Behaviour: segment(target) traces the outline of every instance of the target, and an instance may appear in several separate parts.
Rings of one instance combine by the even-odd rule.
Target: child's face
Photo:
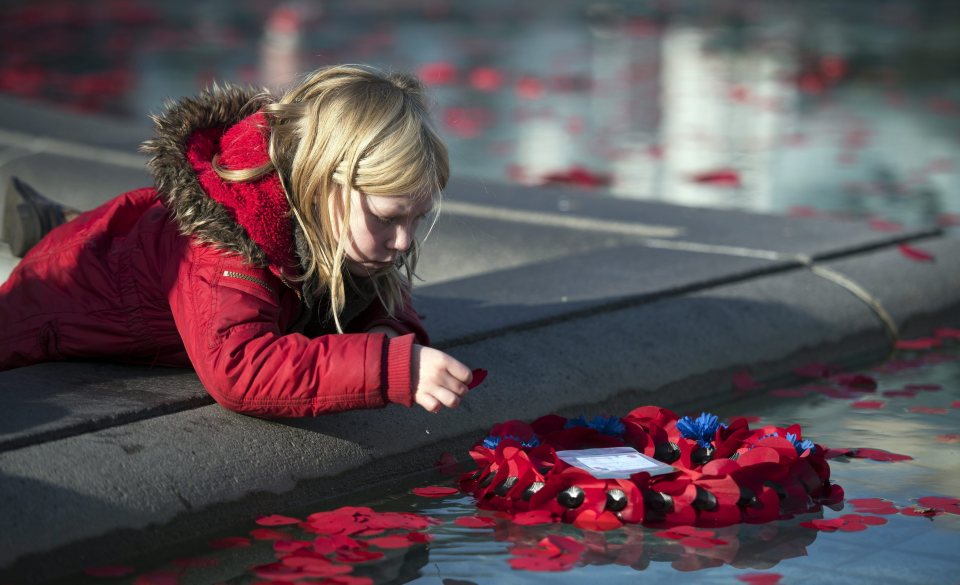
[[[346,265],[350,273],[357,276],[367,276],[393,267],[398,256],[410,248],[420,221],[433,209],[433,201],[429,198],[414,199],[408,196],[387,196],[365,195],[354,189],[351,193],[349,228],[350,241],[346,245]],[[339,230],[340,213],[336,213],[336,225]]]

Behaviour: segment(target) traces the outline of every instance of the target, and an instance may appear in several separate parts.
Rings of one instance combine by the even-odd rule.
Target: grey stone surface
[[[789,264],[755,259],[654,249],[633,245],[583,253],[421,288],[414,293],[418,309],[435,340],[441,344],[490,332],[516,328],[566,315],[583,313],[603,307],[678,293],[690,287],[703,287],[745,277]]]
[[[910,246],[928,252],[934,256],[933,261],[926,262],[910,259],[894,247],[823,263],[824,266],[851,278],[873,294],[907,336],[919,334],[917,327],[911,327],[916,321],[925,326],[935,326],[940,319],[944,323],[960,317],[960,289],[956,280],[960,272],[960,257],[957,238],[932,238],[910,242]]]
[[[183,369],[136,367],[90,362],[63,362],[30,366],[0,373],[0,381],[5,401],[0,413],[0,452],[30,444],[74,435],[212,402],[193,371]]]
[[[626,222],[683,227],[683,233],[668,239],[687,240],[704,244],[741,247],[812,256],[839,254],[864,247],[883,245],[908,237],[910,233],[885,233],[871,229],[868,222],[830,218],[808,218],[746,212],[742,211],[695,208],[648,201],[602,197],[593,192],[561,187],[526,188],[521,186],[486,182],[475,179],[453,179],[445,192],[451,201],[502,207],[506,209],[538,212],[551,215],[584,217],[615,222]]]

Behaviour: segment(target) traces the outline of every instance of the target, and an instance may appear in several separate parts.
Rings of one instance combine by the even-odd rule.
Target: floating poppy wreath
[[[842,488],[829,482],[830,468],[824,456],[827,450],[802,437],[800,426],[750,428],[744,417],[723,425],[715,415],[704,413],[694,419],[654,406],[644,406],[623,417],[567,418],[551,414],[528,423],[516,419],[495,425],[488,436],[475,444],[470,453],[479,468],[460,477],[461,490],[475,495],[478,507],[514,513],[546,511],[555,519],[589,529],[600,530],[615,528],[624,523],[667,525],[723,526],[744,522],[765,522],[791,515],[819,510],[822,504],[835,504],[843,500]],[[625,478],[601,479],[560,459],[556,452],[607,447],[630,447],[674,468],[666,474],[639,472]]]

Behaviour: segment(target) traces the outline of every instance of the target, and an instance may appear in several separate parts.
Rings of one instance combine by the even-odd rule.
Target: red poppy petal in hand
[[[487,370],[480,368],[472,370],[472,380],[468,385],[468,389],[472,389],[477,387],[484,381],[487,376]]]
[[[427,486],[425,487],[419,487],[412,490],[414,494],[422,497],[435,498],[442,498],[459,493],[460,490],[456,488],[441,486]]]

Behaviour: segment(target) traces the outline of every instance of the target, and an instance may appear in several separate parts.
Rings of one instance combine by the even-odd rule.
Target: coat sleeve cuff
[[[386,340],[386,395],[388,402],[399,404],[409,407],[413,404],[412,369],[412,351],[415,340],[415,334],[407,334]]]

